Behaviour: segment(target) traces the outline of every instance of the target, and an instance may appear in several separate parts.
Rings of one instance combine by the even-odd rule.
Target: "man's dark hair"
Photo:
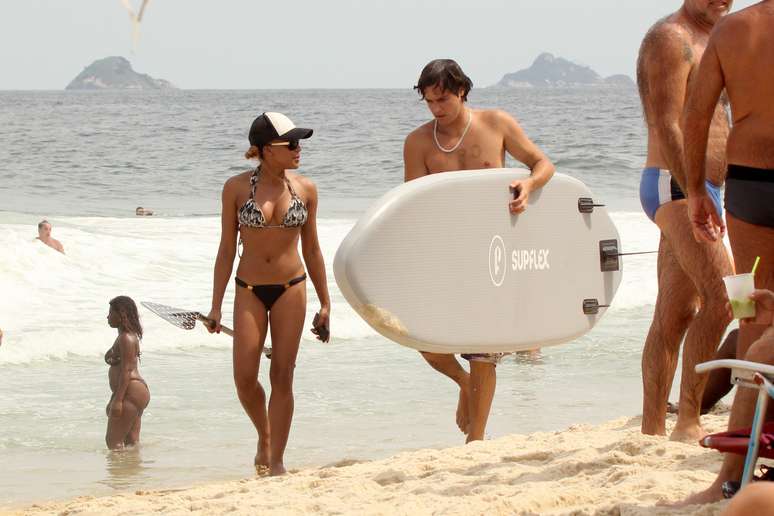
[[[467,96],[473,85],[471,80],[462,70],[456,61],[449,59],[437,59],[428,63],[423,69],[417,84],[414,88],[421,96],[423,101],[425,97],[424,93],[427,88],[438,85],[442,90],[457,94],[462,90],[462,100],[467,102]]]
[[[43,226],[47,224],[51,225],[50,224],[47,220],[44,219],[38,223],[38,229],[42,229]]]

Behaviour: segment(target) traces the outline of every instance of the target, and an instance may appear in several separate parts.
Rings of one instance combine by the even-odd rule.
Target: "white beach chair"
[[[706,436],[700,444],[705,447],[717,449],[723,452],[745,454],[744,447],[746,443],[746,455],[741,483],[742,488],[752,480],[756,463],[760,455],[767,458],[774,458],[774,445],[768,438],[762,451],[761,446],[761,437],[764,426],[769,397],[774,397],[774,365],[753,362],[741,360],[726,359],[711,361],[699,364],[695,367],[696,373],[703,373],[720,368],[731,368],[731,383],[735,384],[742,388],[754,388],[759,390],[756,407],[751,428],[748,435],[746,430],[725,432]]]

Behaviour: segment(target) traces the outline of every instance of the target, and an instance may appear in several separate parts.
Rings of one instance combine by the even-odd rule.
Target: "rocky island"
[[[493,87],[504,88],[558,87],[593,86],[636,87],[634,81],[626,75],[615,75],[604,78],[589,67],[578,65],[560,57],[556,57],[548,52],[539,55],[530,67],[516,72],[507,74]]]
[[[98,90],[113,89],[130,90],[134,89],[143,90],[176,89],[171,83],[165,80],[153,78],[146,74],[140,74],[133,70],[131,64],[125,57],[114,56],[97,60],[87,67],[66,86],[66,90]]]

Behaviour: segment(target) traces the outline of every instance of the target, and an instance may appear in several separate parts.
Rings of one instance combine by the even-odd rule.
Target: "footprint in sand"
[[[380,485],[383,486],[405,482],[407,478],[406,474],[400,471],[394,470],[388,470],[380,473],[372,479]]]
[[[548,461],[554,458],[554,454],[550,452],[546,451],[538,451],[536,452],[528,453],[520,455],[512,456],[505,456],[502,458],[502,462],[535,462],[533,461],[543,462]]]

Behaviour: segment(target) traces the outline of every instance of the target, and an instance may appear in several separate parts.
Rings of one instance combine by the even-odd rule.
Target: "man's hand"
[[[754,300],[756,304],[756,315],[754,318],[744,319],[749,323],[768,326],[774,325],[774,292],[763,289],[757,289],[750,295],[750,299]]]
[[[723,238],[725,234],[725,225],[722,219],[718,214],[714,204],[706,192],[688,196],[689,217],[692,225],[693,234],[696,241],[701,243],[702,241],[713,242]]]
[[[526,178],[513,181],[509,187],[515,198],[509,202],[509,211],[513,214],[518,214],[523,212],[526,210],[530,193],[534,188],[534,181],[530,178]]]

